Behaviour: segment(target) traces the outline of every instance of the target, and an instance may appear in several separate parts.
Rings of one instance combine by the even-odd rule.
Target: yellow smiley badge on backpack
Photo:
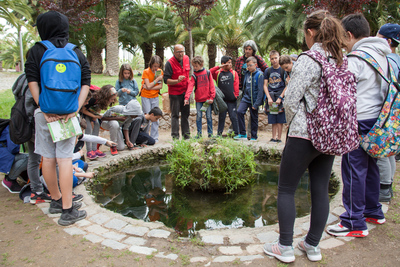
[[[65,65],[60,63],[61,64],[57,64],[56,67],[56,71],[60,73],[64,73],[66,71],[66,67]]]

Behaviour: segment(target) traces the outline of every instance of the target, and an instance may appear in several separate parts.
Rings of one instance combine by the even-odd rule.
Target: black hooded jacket
[[[68,43],[69,35],[69,25],[68,18],[64,15],[55,11],[50,11],[38,16],[36,25],[40,36],[42,40],[47,40],[54,44],[57,47],[64,47]],[[40,86],[40,63],[43,55],[46,49],[42,44],[36,43],[30,50],[25,66],[25,71],[28,82],[38,82]],[[86,85],[90,86],[91,76],[90,66],[86,58],[78,48],[74,48],[80,62],[82,74],[81,77],[81,85]]]

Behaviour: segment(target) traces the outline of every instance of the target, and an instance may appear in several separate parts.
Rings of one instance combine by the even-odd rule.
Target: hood
[[[368,37],[362,39],[354,44],[352,51],[357,50],[362,50],[368,52],[374,52],[382,56],[386,56],[386,55],[391,53],[391,50],[386,40],[387,39],[376,37]]]
[[[38,16],[36,25],[40,36],[42,40],[48,40],[52,42],[55,46],[59,47],[63,47],[68,42],[69,36],[69,23],[68,18],[64,15],[58,12],[54,11],[49,11]]]

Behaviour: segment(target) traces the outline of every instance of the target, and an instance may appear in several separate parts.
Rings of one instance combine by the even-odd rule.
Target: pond
[[[173,228],[180,236],[193,236],[195,232],[201,229],[239,228],[244,227],[259,227],[277,223],[277,190],[279,166],[270,164],[260,164],[258,166],[258,173],[254,183],[236,191],[230,194],[224,192],[209,192],[185,190],[173,186],[172,177],[169,173],[169,166],[165,165],[118,173],[108,176],[108,183],[95,185],[93,191],[97,202],[101,204],[106,208],[126,216],[147,221],[161,221],[168,227]],[[298,218],[307,215],[310,210],[310,200],[308,192],[308,174],[306,173],[301,179],[295,198],[297,213]]]

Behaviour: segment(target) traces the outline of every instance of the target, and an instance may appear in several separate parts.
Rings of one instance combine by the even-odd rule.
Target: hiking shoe
[[[283,142],[279,139],[276,139],[275,141],[276,143],[280,143]]]
[[[11,193],[18,193],[20,192],[22,188],[18,183],[18,182],[13,180],[11,181],[10,181],[5,178],[2,181],[2,185]]]
[[[366,222],[370,222],[369,223],[381,225],[385,223],[386,221],[386,219],[385,218],[381,219],[372,218],[370,217],[366,217]]]
[[[266,243],[263,247],[264,252],[268,255],[274,257],[283,262],[288,263],[293,262],[295,259],[293,246],[284,246],[280,244],[279,245],[279,241],[277,241],[273,243]]]
[[[115,156],[113,155],[118,155],[118,152],[116,146],[111,146],[110,148],[111,152],[111,155]]]
[[[82,194],[78,194],[72,193],[72,198],[73,202],[79,202],[83,200],[83,196]]]
[[[73,207],[73,209],[72,210],[68,212],[68,211],[62,213],[59,220],[58,219],[58,224],[62,226],[67,226],[73,224],[78,221],[86,218],[87,214],[85,210],[80,211],[77,209]]]
[[[256,138],[252,138],[248,141],[257,141],[257,139]]]
[[[94,152],[96,151],[89,151],[91,152],[87,152],[87,158],[91,160],[93,160],[97,158],[98,157],[96,153]]]
[[[238,135],[233,138],[235,140],[247,139],[247,135],[238,134]]]
[[[298,244],[298,248],[302,251],[306,253],[309,260],[312,261],[320,261],[322,258],[321,252],[319,246],[314,246],[310,245],[305,241],[305,237],[304,236]]]
[[[96,157],[102,158],[106,156],[107,155],[99,150],[97,150],[93,152],[98,156]]]
[[[390,187],[388,188],[380,188],[379,197],[379,202],[390,202],[393,195],[391,191],[392,188]]]
[[[366,237],[368,234],[368,230],[350,230],[349,228],[345,227],[339,223],[337,224],[328,226],[326,230],[328,234],[339,237]]]
[[[50,203],[49,212],[49,213],[54,214],[63,212],[62,211],[62,199],[61,199],[57,201],[53,199],[52,199]],[[78,209],[82,207],[82,203],[78,202],[72,202],[72,206],[74,209]]]
[[[39,193],[40,194],[32,192],[30,196],[30,203],[32,204],[36,204],[48,202],[52,202],[50,201],[52,200],[50,195],[43,192]]]

